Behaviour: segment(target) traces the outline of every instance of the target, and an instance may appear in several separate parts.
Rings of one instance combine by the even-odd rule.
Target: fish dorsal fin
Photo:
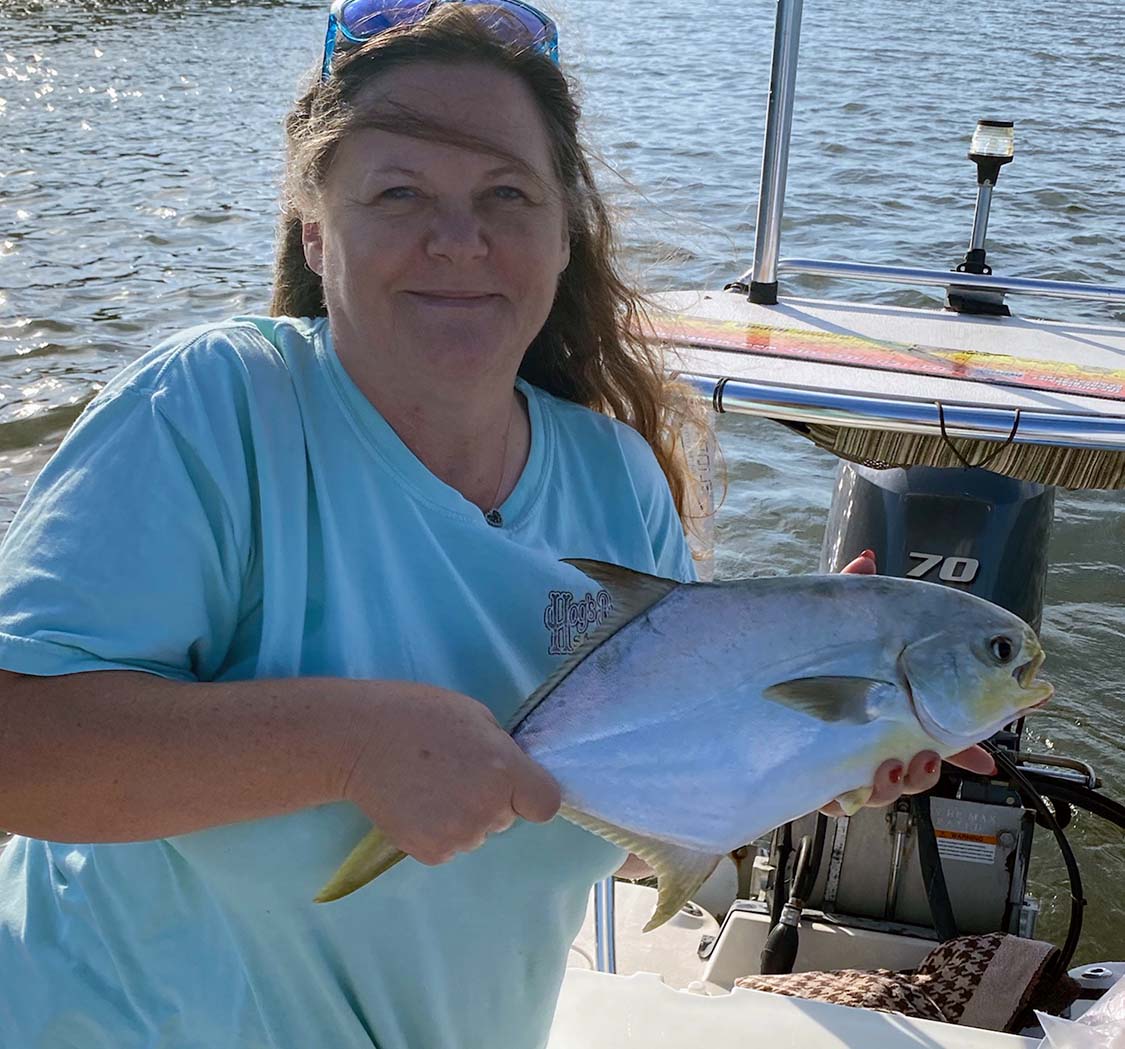
[[[594,580],[611,593],[616,611],[627,613],[630,619],[646,610],[682,583],[678,581],[635,571],[615,564],[594,560],[577,558],[563,560]]]
[[[635,834],[565,805],[560,810],[560,814],[566,819],[629,851],[646,862],[657,876],[658,888],[658,903],[655,911],[642,931],[648,932],[660,926],[676,915],[698,890],[715,869],[723,856],[716,854],[710,854]]]
[[[584,643],[559,666],[528,698],[509,719],[505,729],[512,734],[538,704],[595,649],[638,616],[646,611],[683,583],[638,572],[613,564],[587,559],[563,559],[564,563],[570,564],[609,591],[613,604],[613,610],[604,622],[591,632]]]
[[[774,684],[763,690],[762,697],[824,722],[863,725],[879,716],[881,706],[890,698],[889,691],[897,695],[901,690],[896,684],[887,681],[861,677],[820,676],[795,679]]]

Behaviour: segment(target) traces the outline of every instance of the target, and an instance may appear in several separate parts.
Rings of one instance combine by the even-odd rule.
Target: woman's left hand
[[[913,756],[907,764],[893,758],[881,764],[876,773],[873,793],[866,805],[877,807],[888,805],[904,794],[920,794],[936,785],[940,775],[941,759],[935,751],[923,751]],[[976,773],[990,774],[995,772],[995,764],[991,756],[982,747],[974,746],[945,758],[949,763]],[[848,574],[875,574],[877,570],[873,552],[867,550],[841,570]],[[819,810],[827,815],[837,817],[845,815],[837,802],[833,802]]]

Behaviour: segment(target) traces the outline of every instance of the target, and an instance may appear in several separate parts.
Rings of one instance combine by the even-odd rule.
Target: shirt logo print
[[[549,591],[549,601],[544,613],[544,624],[550,634],[549,655],[567,655],[573,653],[593,629],[605,621],[614,609],[609,592],[603,589],[594,594],[588,592],[578,600],[569,590]]]

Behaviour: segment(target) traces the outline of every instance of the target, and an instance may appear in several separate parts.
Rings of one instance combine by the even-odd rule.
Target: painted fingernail
[[[902,782],[904,774],[904,770],[902,766],[897,766],[888,772],[888,778],[892,784],[898,784]]]
[[[931,776],[937,774],[940,768],[940,761],[932,759],[927,761],[924,767],[925,774]]]
[[[874,560],[876,555],[874,550],[866,549],[859,555]]]

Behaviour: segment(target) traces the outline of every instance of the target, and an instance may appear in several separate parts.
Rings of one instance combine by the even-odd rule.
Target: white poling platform
[[[879,467],[985,465],[997,472],[1064,487],[1125,488],[1125,326],[974,317],[939,311],[797,299],[770,306],[749,303],[743,295],[718,291],[692,291],[656,295],[655,335],[668,346],[666,365],[722,411],[734,411],[779,420],[841,457]]]
[[[694,333],[686,326],[670,363],[703,374],[870,396],[946,402],[974,407],[1105,415],[1125,422],[1125,326],[1036,321],[1017,317],[998,319],[906,308],[787,298],[773,307],[750,303],[741,295],[719,291],[665,293],[654,298],[662,310],[700,324]],[[926,361],[971,369],[975,360],[966,355],[981,355],[980,366],[1001,369],[997,356],[1005,357],[1014,382],[1021,374],[1029,381],[1052,381],[1073,385],[1073,389],[1039,389],[1007,384],[1001,374],[986,381],[926,374]],[[804,357],[799,341],[787,335],[802,332],[833,338],[825,344],[828,352],[842,359],[839,364]],[[734,348],[739,330],[772,329],[776,334],[768,352]],[[681,339],[696,334],[701,345],[710,334],[731,343],[730,349],[708,349]],[[879,349],[888,349],[901,365],[893,369],[878,367]],[[912,372],[897,350],[917,353],[917,370]],[[1117,396],[1097,397],[1098,382]],[[658,330],[669,322],[658,319]]]

